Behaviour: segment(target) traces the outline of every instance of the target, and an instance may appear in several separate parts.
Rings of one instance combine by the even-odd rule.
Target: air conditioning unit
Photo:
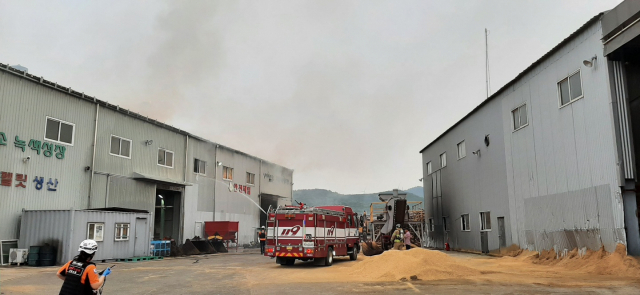
[[[18,264],[16,265],[25,264],[27,261],[28,253],[28,249],[23,249],[11,248],[9,252],[9,263],[12,264]]]

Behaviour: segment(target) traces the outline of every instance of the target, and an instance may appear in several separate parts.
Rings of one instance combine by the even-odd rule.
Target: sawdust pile
[[[627,256],[626,251],[626,247],[622,244],[618,244],[615,251],[611,253],[606,252],[603,247],[598,251],[587,250],[586,254],[580,257],[577,249],[568,252],[566,256],[556,260],[556,252],[552,250],[544,251],[537,255],[528,255],[522,260],[527,260],[535,264],[554,266],[566,268],[579,272],[602,275],[610,275],[636,277],[640,277],[640,264],[636,258]]]
[[[350,272],[358,273],[358,279],[366,281],[393,281],[409,279],[413,276],[412,280],[435,280],[467,277],[481,274],[480,271],[466,266],[455,258],[453,258],[442,252],[418,248],[410,250],[402,251],[393,250],[387,251],[380,255],[369,257],[362,261],[350,267]]]

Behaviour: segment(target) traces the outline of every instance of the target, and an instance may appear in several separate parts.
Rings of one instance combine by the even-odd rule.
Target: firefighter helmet
[[[96,252],[98,248],[98,244],[93,240],[88,239],[81,242],[78,251],[82,251],[88,253],[88,254],[92,254]]]

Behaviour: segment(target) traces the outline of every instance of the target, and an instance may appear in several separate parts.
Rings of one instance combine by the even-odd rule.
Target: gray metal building
[[[182,243],[185,239],[203,235],[203,221],[239,221],[239,243],[247,243],[255,239],[255,228],[261,225],[261,212],[257,205],[266,208],[292,202],[293,170],[247,154],[140,115],[28,73],[0,63],[0,225],[0,241],[15,241],[27,233],[20,232],[20,221],[23,210],[57,210],[106,208],[117,207],[150,211],[149,232],[153,238],[168,237]],[[161,202],[166,206],[164,233],[160,232],[162,222],[159,217]]]
[[[612,252],[619,243],[626,245],[629,253],[640,256],[640,234],[638,224],[636,193],[638,174],[636,168],[640,143],[635,143],[640,137],[640,79],[640,2],[627,0],[612,10],[594,17],[433,141],[421,151],[425,188],[425,210],[431,226],[427,226],[430,247],[442,247],[448,242],[453,248],[487,252],[515,245],[532,250],[554,249],[558,254],[573,249],[597,249],[602,246]]]

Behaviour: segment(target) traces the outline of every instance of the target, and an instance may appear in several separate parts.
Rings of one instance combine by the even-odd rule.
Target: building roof
[[[422,149],[419,153],[423,152],[433,144],[439,140],[485,105],[495,98],[518,81],[537,66],[553,54],[557,52],[560,48],[567,44],[586,29],[599,20],[600,20],[604,13],[604,11],[593,17],[578,29],[541,57],[519,74],[512,80],[507,83],[497,91],[481,103],[470,112],[435,139]]]
[[[120,107],[98,99],[94,96],[90,96],[80,91],[74,90],[70,87],[66,87],[29,73],[20,69],[12,67],[7,64],[0,63],[0,70],[21,77],[25,79],[67,94],[83,100],[91,102],[123,114],[149,123],[177,133],[206,142],[211,143],[240,154],[271,164],[276,165],[288,170],[293,171],[292,169],[273,163],[257,157],[229,147],[206,139],[188,132],[129,110]]]

